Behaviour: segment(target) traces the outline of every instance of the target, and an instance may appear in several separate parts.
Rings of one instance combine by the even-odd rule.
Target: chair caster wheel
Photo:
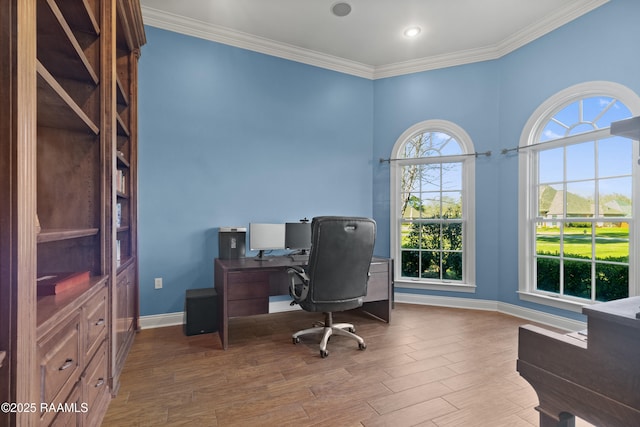
[[[292,338],[293,345],[294,344],[298,344],[300,342],[300,338],[299,337],[296,337]]]
[[[359,349],[364,351],[367,347],[365,343],[359,343]]]
[[[326,358],[328,355],[329,354],[328,351],[324,350],[320,350],[320,354],[321,358]]]

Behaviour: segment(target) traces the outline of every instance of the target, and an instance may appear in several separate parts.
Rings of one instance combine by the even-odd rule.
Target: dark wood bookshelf
[[[57,404],[86,402],[88,412],[0,414],[0,425],[99,425],[113,395],[118,391],[120,374],[138,326],[137,185],[137,65],[141,46],[146,42],[139,0],[15,0],[0,3],[0,47],[2,66],[0,70],[0,222],[4,224],[0,233],[0,323],[11,325],[0,334],[0,366],[13,374],[0,377],[0,401]],[[38,296],[38,278],[61,273],[82,274],[83,280],[58,284],[55,295]],[[116,187],[116,171],[125,176],[123,192]],[[118,204],[122,214],[121,224],[117,222]]]

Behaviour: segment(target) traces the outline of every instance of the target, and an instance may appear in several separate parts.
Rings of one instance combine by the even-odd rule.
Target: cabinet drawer
[[[80,385],[78,384],[69,396],[67,401],[65,402],[70,409],[65,411],[60,411],[50,425],[50,427],[75,427],[81,425],[81,422],[83,411],[88,411],[89,407],[83,404],[80,391]]]
[[[256,282],[229,284],[227,291],[228,293],[227,300],[239,300],[257,298],[262,297],[268,299],[269,293],[269,283],[268,282]]]
[[[247,316],[259,314],[264,314],[268,313],[269,305],[269,301],[268,297],[247,299],[232,301],[228,301],[228,317],[232,317]]]
[[[105,288],[89,300],[84,307],[85,312],[86,332],[85,350],[87,358],[87,360],[92,356],[96,349],[97,345],[103,340],[106,335],[107,325],[107,289]]]
[[[45,338],[38,343],[38,353],[40,377],[40,394],[42,401],[48,404],[65,400],[72,386],[78,379],[82,367],[80,359],[82,353],[80,349],[81,345],[80,332],[81,314],[79,309],[74,314],[64,321]]]
[[[102,341],[99,349],[87,367],[83,376],[84,399],[89,408],[93,408],[97,407],[101,397],[108,392],[107,375],[107,348],[106,341]]]

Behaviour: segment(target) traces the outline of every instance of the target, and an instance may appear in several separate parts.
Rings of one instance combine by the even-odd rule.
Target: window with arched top
[[[622,136],[610,135],[611,122],[629,118],[640,113],[640,98],[630,90],[620,85],[606,82],[591,82],[568,88],[548,100],[532,115],[523,132],[519,149],[521,170],[520,179],[520,294],[523,299],[579,311],[583,305],[599,301],[609,301],[638,294],[638,269],[632,260],[640,242],[637,223],[638,183],[638,143]]]
[[[451,122],[439,120],[430,120],[416,124],[402,134],[394,146],[391,157],[391,253],[396,261],[395,281],[398,287],[416,287],[428,289],[453,290],[472,292],[475,288],[474,235],[474,202],[473,173],[475,160],[473,145],[469,136],[463,129]]]

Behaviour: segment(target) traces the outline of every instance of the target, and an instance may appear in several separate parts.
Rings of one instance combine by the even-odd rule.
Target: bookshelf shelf
[[[38,124],[46,127],[66,129],[93,133],[95,135],[99,135],[100,129],[75,102],[56,80],[39,61],[37,65],[38,109]]]
[[[57,229],[43,230],[38,234],[37,239],[38,243],[42,243],[58,241],[93,236],[97,235],[99,232],[99,228],[91,228],[87,229]]]
[[[117,104],[120,106],[124,107],[128,107],[129,105],[129,97],[124,88],[119,78],[116,79],[117,87]]]
[[[117,127],[118,135],[123,136],[129,137],[130,133],[128,128],[121,117],[119,113],[117,116]]]
[[[74,34],[61,11],[54,0],[38,1],[37,15],[38,35],[37,55],[40,61],[45,63],[51,69],[52,73],[61,77],[92,82],[97,85],[99,81],[98,75]],[[62,56],[65,60],[61,61]]]
[[[99,37],[100,33],[100,27],[92,8],[88,3],[87,0],[83,0],[79,2],[71,2],[67,1],[59,2],[57,4],[63,16],[64,16],[70,27],[80,32],[93,34]]]
[[[129,162],[124,156],[124,154],[119,152],[117,155],[118,166],[121,167],[128,168],[130,167],[130,163]]]

